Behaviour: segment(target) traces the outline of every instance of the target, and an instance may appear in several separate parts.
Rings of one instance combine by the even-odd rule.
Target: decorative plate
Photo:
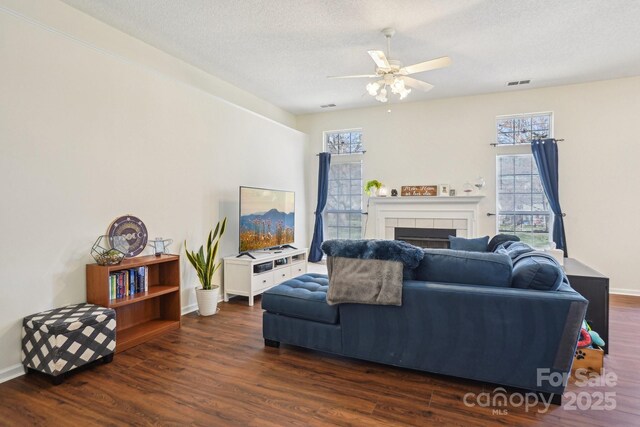
[[[107,234],[109,238],[112,247],[119,250],[124,253],[127,258],[134,257],[143,251],[147,244],[148,238],[147,230],[145,224],[137,217],[131,215],[127,215],[115,219],[109,227]],[[123,237],[127,244],[124,248],[118,242],[122,240],[115,237]]]

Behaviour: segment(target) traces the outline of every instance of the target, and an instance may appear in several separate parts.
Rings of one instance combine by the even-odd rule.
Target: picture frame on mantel
[[[439,184],[438,187],[438,195],[441,196],[448,197],[449,195],[450,186],[447,184]]]

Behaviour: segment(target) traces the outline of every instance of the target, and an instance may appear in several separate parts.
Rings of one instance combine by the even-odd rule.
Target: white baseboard
[[[640,296],[640,290],[636,289],[613,288],[612,288],[610,290],[611,295],[612,294],[625,295],[636,296]]]
[[[2,383],[25,374],[24,368],[22,364],[17,364],[1,370],[0,371],[0,383]]]
[[[181,314],[181,315],[185,315],[190,313],[196,311],[198,307],[196,303],[190,305],[182,307]]]

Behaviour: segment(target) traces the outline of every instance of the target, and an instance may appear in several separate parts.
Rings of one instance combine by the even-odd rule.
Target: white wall
[[[160,236],[176,239],[170,250],[181,251],[185,238],[193,246],[201,244],[211,226],[222,216],[229,215],[230,225],[223,241],[222,255],[237,252],[238,185],[257,185],[296,191],[297,211],[296,244],[306,246],[304,152],[307,138],[303,133],[239,107],[223,97],[225,93],[214,94],[171,74],[180,64],[150,69],[139,41],[129,38],[136,50],[127,58],[106,50],[110,31],[96,24],[103,46],[99,48],[61,33],[65,28],[54,28],[0,8],[0,186],[2,241],[0,245],[0,381],[20,372],[20,326],[23,316],[66,304],[85,301],[85,264],[92,262],[88,252],[97,236],[119,215],[132,213],[145,221],[151,237]],[[195,274],[182,257],[182,300],[184,309],[194,305]],[[94,22],[78,12],[72,21],[67,13],[64,24],[90,34]],[[112,30],[116,46],[121,47],[127,35]],[[147,46],[149,58],[159,53]]]
[[[364,181],[375,178],[385,183],[389,189],[409,185],[448,183],[459,190],[466,181],[482,176],[487,180],[486,197],[480,205],[480,234],[495,235],[495,217],[486,217],[486,213],[495,211],[495,154],[515,152],[522,148],[494,148],[488,145],[495,140],[495,117],[499,115],[532,112],[554,111],[555,137],[566,139],[559,143],[561,204],[567,215],[565,221],[570,256],[579,259],[610,277],[612,291],[640,295],[640,284],[635,267],[637,242],[640,238],[640,200],[637,190],[640,186],[640,145],[637,140],[640,111],[640,77],[576,85],[391,105],[392,113],[387,113],[388,106],[307,115],[298,118],[298,128],[308,133],[310,140],[307,157],[310,167],[308,172],[309,216],[315,207],[317,176],[317,158],[313,155],[322,149],[322,131],[363,127],[366,151]]]
[[[54,0],[0,0],[0,9],[5,13],[16,15],[37,25],[43,25],[49,31],[57,31],[95,49],[103,50],[107,54],[118,56],[121,60],[133,62],[139,66],[147,68],[151,73],[158,73],[210,93],[235,105],[291,127],[295,126],[296,116],[252,94],[176,58],[87,15],[64,3]]]

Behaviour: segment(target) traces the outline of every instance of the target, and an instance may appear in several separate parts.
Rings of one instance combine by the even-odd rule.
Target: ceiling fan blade
[[[389,69],[391,68],[389,63],[383,51],[368,51],[369,54],[373,60],[379,68]]]
[[[430,84],[410,77],[404,76],[402,78],[404,81],[405,85],[426,92],[432,89],[434,86]]]
[[[374,78],[379,76],[375,74],[370,74],[368,75],[357,75],[337,76],[329,76],[326,78],[333,79],[337,79],[356,78]]]
[[[451,64],[451,60],[448,56],[439,58],[412,65],[404,67],[399,72],[404,75],[408,75],[431,70],[437,69],[449,66]]]

